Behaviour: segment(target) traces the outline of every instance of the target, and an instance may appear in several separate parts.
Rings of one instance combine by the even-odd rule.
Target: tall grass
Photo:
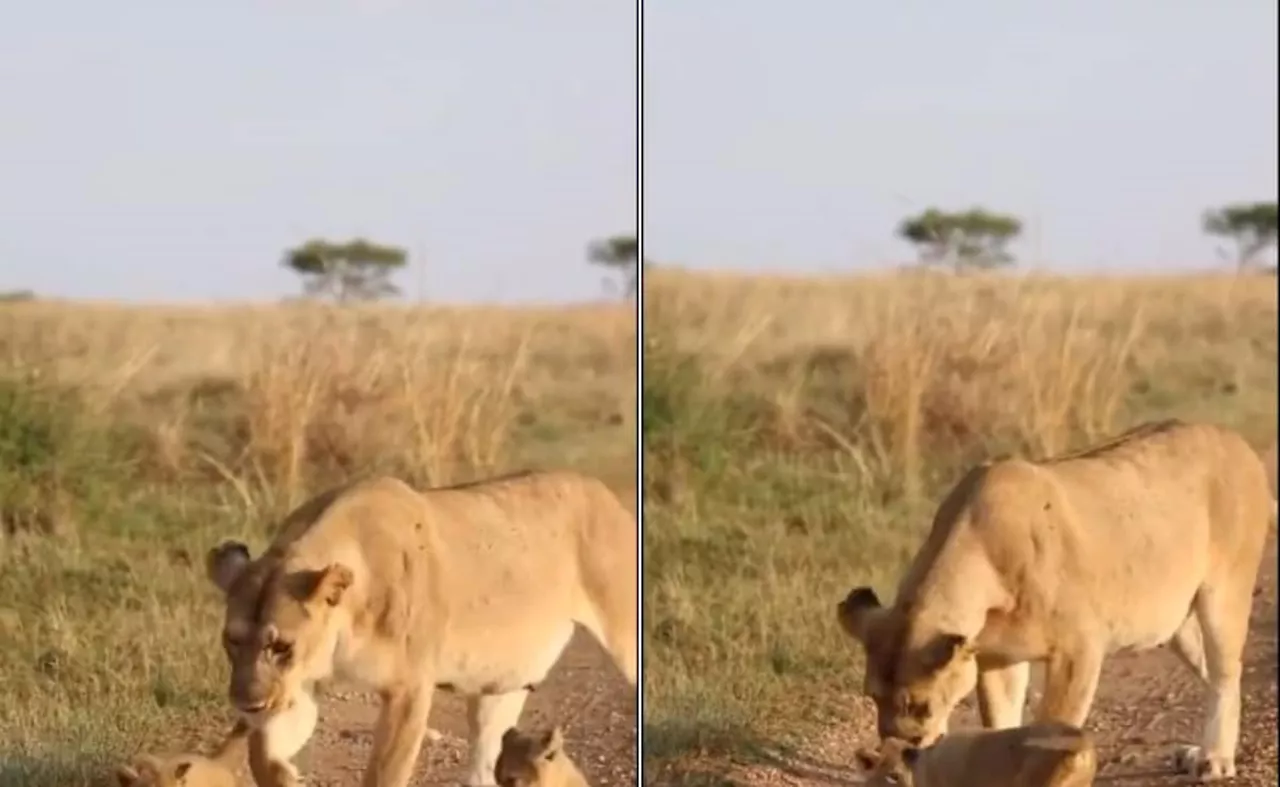
[[[835,629],[832,609],[853,583],[871,582],[890,598],[897,576],[921,539],[938,497],[966,466],[996,454],[1047,455],[1103,437],[1143,420],[1170,417],[1211,420],[1239,429],[1262,449],[1276,434],[1277,297],[1273,279],[1220,277],[1078,278],[904,275],[820,280],[747,278],[664,272],[646,279],[646,354],[644,359],[645,671],[647,756],[658,764],[697,752],[743,752],[762,738],[805,732],[815,723],[866,713],[856,696],[858,654]]]

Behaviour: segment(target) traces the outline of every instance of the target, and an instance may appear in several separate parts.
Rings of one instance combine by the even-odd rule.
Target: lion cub
[[[527,735],[514,728],[509,728],[502,736],[500,753],[495,766],[494,775],[498,787],[588,787],[588,783],[564,750],[562,729],[557,726],[549,732],[538,735]]]
[[[131,765],[121,766],[116,770],[116,777],[120,787],[239,787],[240,782],[233,769],[228,763],[196,754],[185,754],[161,759],[152,755],[145,754],[138,757]]]
[[[139,755],[131,764],[118,767],[115,774],[119,787],[239,787],[240,781],[235,772],[236,761],[244,757],[247,747],[247,738],[241,725],[237,725],[213,755],[208,757],[197,754],[181,754],[162,758],[148,754]]]
[[[873,787],[1071,787],[1088,787],[1093,784],[1097,766],[1096,750],[1091,737],[1079,728],[1055,721],[1000,730],[951,733],[927,748],[918,748],[896,739],[885,740],[878,756],[859,751],[858,760],[872,773],[867,783]]]

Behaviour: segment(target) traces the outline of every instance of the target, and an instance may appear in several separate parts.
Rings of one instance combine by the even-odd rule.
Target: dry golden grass
[[[259,546],[268,538],[274,518],[320,487],[359,474],[390,471],[421,485],[440,484],[523,467],[576,467],[605,477],[623,496],[635,494],[635,314],[627,306],[527,309],[361,307],[342,310],[311,306],[173,308],[34,302],[0,305],[0,647],[0,785],[83,785],[139,748],[184,747],[213,736],[224,722],[224,666],[217,648],[218,602],[199,569],[204,551],[224,536],[242,536]]]
[[[1237,428],[1263,449],[1276,435],[1277,297],[1274,277],[1071,278],[905,274],[835,279],[767,279],[666,272],[647,277],[643,396],[645,557],[645,736],[649,776],[667,781],[689,764],[690,752],[746,754],[757,742],[813,730],[811,724],[854,713],[860,666],[855,652],[835,630],[832,608],[851,584],[869,581],[891,598],[895,579],[923,535],[938,496],[967,465],[997,453],[1050,454],[1154,418],[1206,419]]]

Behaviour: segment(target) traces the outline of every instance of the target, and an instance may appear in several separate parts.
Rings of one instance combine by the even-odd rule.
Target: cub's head
[[[167,759],[161,759],[152,755],[141,755],[130,765],[120,766],[115,773],[119,787],[237,787],[238,782],[234,773],[223,764],[198,755],[183,755]]]
[[[977,678],[977,667],[973,647],[963,635],[912,631],[906,615],[896,608],[884,608],[871,588],[861,587],[853,589],[837,607],[837,616],[843,630],[862,645],[866,656],[864,691],[875,702],[881,739],[897,738],[913,745],[930,745],[944,733],[949,716],[960,700],[974,688]]]
[[[914,769],[922,750],[895,738],[883,741],[879,752],[858,751],[857,758],[862,767],[870,774],[864,783],[870,787],[915,787]]]
[[[495,766],[495,779],[498,787],[587,787],[587,782],[563,749],[563,733],[558,726],[548,732],[534,735],[527,735],[514,728],[508,729],[503,735],[500,755]]]
[[[350,569],[337,563],[318,570],[288,570],[271,555],[252,561],[247,546],[237,542],[227,542],[209,552],[205,563],[210,580],[227,595],[222,642],[231,670],[228,697],[245,719],[256,727],[275,714],[290,708],[297,693],[309,682],[327,677],[331,672],[342,612],[340,605],[354,578]]]

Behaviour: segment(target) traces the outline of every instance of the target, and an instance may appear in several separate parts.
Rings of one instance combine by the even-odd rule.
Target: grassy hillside
[[[1154,418],[1207,419],[1238,428],[1261,449],[1276,435],[1277,299],[1274,278],[1176,277],[1122,279],[963,277],[906,274],[881,277],[793,280],[667,273],[647,277],[643,409],[646,775],[668,783],[719,757],[745,755],[761,740],[780,741],[859,711],[860,655],[835,628],[833,607],[853,585],[868,581],[890,599],[898,575],[923,536],[939,495],[968,464],[998,453],[1050,454]]]
[[[224,537],[242,537],[256,547],[267,541],[272,519],[320,487],[356,473],[393,472],[419,484],[443,483],[521,467],[572,466],[601,475],[625,496],[635,496],[635,311],[622,306],[539,310],[368,308],[336,310],[297,305],[255,308],[147,308],[31,302],[0,304],[0,785],[36,787],[84,785],[139,748],[189,746],[218,734],[225,720],[225,666],[217,644],[221,609],[202,569],[204,551]]]

